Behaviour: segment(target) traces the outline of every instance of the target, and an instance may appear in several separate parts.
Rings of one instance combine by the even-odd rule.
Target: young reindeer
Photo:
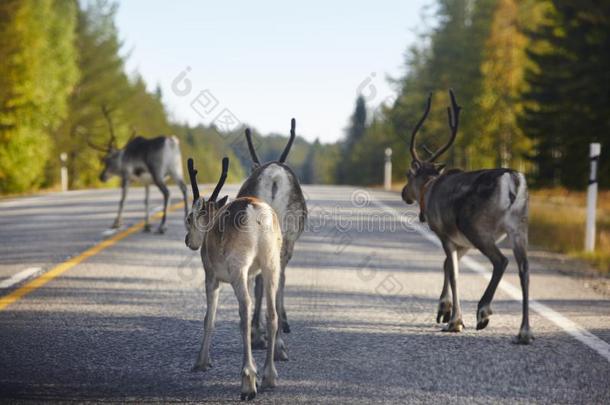
[[[111,176],[116,175],[121,177],[121,196],[117,216],[113,224],[113,228],[120,228],[122,224],[122,216],[123,208],[130,182],[135,180],[145,184],[145,232],[150,232],[149,215],[149,186],[152,182],[159,188],[164,198],[163,218],[156,232],[164,233],[166,229],[166,217],[170,193],[165,181],[168,176],[173,179],[183,193],[185,217],[188,211],[186,185],[183,179],[182,162],[178,139],[174,136],[161,136],[149,139],[134,134],[122,150],[116,146],[116,138],[109,110],[103,105],[102,111],[107,122],[110,134],[110,139],[107,147],[101,147],[89,142],[91,147],[104,153],[102,160],[104,168],[100,176],[101,181],[106,182]]]
[[[523,296],[522,321],[516,343],[529,344],[533,339],[528,316],[528,300],[529,280],[527,250],[528,238],[528,195],[525,175],[511,169],[493,169],[465,172],[455,169],[444,172],[444,165],[435,162],[454,142],[457,134],[460,108],[456,103],[454,92],[450,91],[451,107],[447,109],[451,134],[449,141],[425,161],[419,158],[416,149],[416,134],[427,117],[431,104],[430,94],[424,114],[413,130],[409,149],[413,160],[407,175],[408,181],[402,192],[402,198],[408,205],[418,201],[420,208],[420,220],[428,223],[431,230],[439,237],[446,256],[444,264],[444,282],[436,321],[448,322],[443,331],[461,332],[463,325],[458,286],[458,261],[470,248],[477,248],[493,263],[492,278],[477,307],[477,330],[485,328],[492,313],[490,304],[508,263],[507,259],[496,245],[499,240],[508,235],[518,267]],[[448,285],[453,293],[450,302]]]
[[[286,267],[292,257],[295,243],[303,232],[307,215],[306,203],[297,177],[289,166],[285,162],[296,136],[295,130],[296,122],[294,117],[291,121],[290,138],[279,160],[261,164],[253,144],[250,129],[246,128],[245,133],[251,158],[253,162],[253,171],[244,183],[238,193],[238,197],[253,196],[268,203],[276,212],[280,220],[283,239],[281,258],[281,270],[278,297],[278,306],[282,332],[290,333],[290,327],[288,322],[284,304],[285,275]],[[254,348],[261,349],[266,345],[264,331],[261,325],[262,279],[257,277],[255,285],[255,307],[253,319],[253,340]],[[281,360],[288,360],[288,353],[282,350],[279,354]]]
[[[276,337],[278,330],[278,319],[276,307],[276,297],[280,274],[280,254],[282,246],[282,237],[278,219],[273,209],[267,204],[253,197],[238,198],[227,204],[227,195],[217,202],[217,198],[227,176],[229,160],[225,157],[222,162],[222,173],[219,181],[210,198],[206,201],[200,197],[196,179],[197,172],[194,168],[192,159],[188,159],[188,167],[194,198],[192,209],[187,218],[188,232],[185,239],[186,245],[193,250],[201,249],[201,256],[205,272],[205,282],[207,305],[204,323],[204,337],[194,370],[206,371],[211,365],[209,353],[219,295],[219,282],[231,283],[239,304],[240,326],[243,342],[243,352],[241,395],[241,400],[254,398],[257,392],[257,374],[255,362],[252,356],[250,321],[252,310],[249,286],[254,276],[260,275],[264,284],[267,304],[267,334],[269,339],[263,376],[262,387],[272,387],[276,385],[277,373],[274,363],[276,345],[283,345],[280,335]]]

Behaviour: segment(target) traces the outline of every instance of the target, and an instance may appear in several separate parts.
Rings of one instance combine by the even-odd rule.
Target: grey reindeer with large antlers
[[[283,241],[281,257],[281,271],[278,298],[280,313],[280,326],[283,332],[289,333],[290,331],[284,304],[284,294],[286,278],[286,266],[292,257],[295,243],[303,232],[307,216],[307,206],[297,177],[290,167],[285,163],[296,136],[295,130],[296,122],[294,117],[291,122],[290,138],[283,152],[277,161],[272,161],[262,164],[253,145],[250,129],[244,130],[251,158],[253,162],[253,171],[238,192],[238,196],[253,196],[268,203],[276,212],[279,218],[283,237]],[[261,323],[262,281],[259,276],[255,284],[255,307],[253,319],[254,347],[258,349],[264,348],[266,344],[264,333]],[[288,360],[288,354],[283,350],[280,354],[281,360]]]
[[[413,160],[407,175],[408,181],[402,192],[402,198],[408,205],[418,201],[420,208],[420,220],[428,223],[430,228],[439,238],[446,256],[444,264],[444,282],[440,298],[437,321],[448,322],[443,331],[460,332],[463,327],[458,285],[458,261],[470,249],[475,248],[482,252],[493,264],[493,272],[490,282],[478,304],[477,313],[477,330],[484,329],[488,324],[491,313],[491,302],[509,261],[498,248],[497,243],[507,235],[511,244],[518,268],[523,297],[521,327],[516,339],[517,343],[528,344],[534,339],[530,329],[528,307],[529,279],[527,249],[528,241],[528,194],[525,176],[521,173],[510,169],[491,169],[465,172],[457,169],[445,170],[445,166],[434,162],[455,142],[458,129],[460,108],[455,99],[454,92],[450,91],[451,107],[447,108],[451,133],[449,141],[426,160],[419,158],[416,149],[416,135],[428,115],[431,105],[431,94],[428,99],[425,112],[413,130],[410,145],[410,152]],[[452,293],[452,301],[449,295],[449,286]]]
[[[188,211],[187,202],[187,190],[183,178],[182,162],[178,138],[174,136],[160,136],[150,139],[135,135],[135,131],[123,149],[119,149],[116,143],[116,137],[110,111],[106,106],[102,106],[102,111],[108,125],[110,136],[107,146],[101,147],[89,141],[88,142],[91,147],[104,153],[102,160],[104,167],[99,179],[105,183],[113,174],[121,177],[121,196],[117,216],[112,227],[119,229],[122,225],[122,213],[129,186],[131,181],[140,181],[145,187],[145,221],[144,232],[150,232],[149,215],[149,186],[153,183],[158,187],[164,197],[163,216],[157,232],[164,233],[166,229],[166,218],[170,195],[169,189],[166,184],[166,178],[170,177],[178,186],[183,194],[185,217]]]
[[[225,156],[222,162],[222,173],[219,181],[209,199],[205,201],[199,194],[193,160],[188,159],[188,168],[194,199],[191,211],[187,218],[188,232],[185,239],[186,246],[194,250],[201,249],[201,256],[205,272],[205,284],[207,305],[204,323],[204,337],[194,370],[204,371],[211,367],[209,351],[213,332],[221,282],[230,283],[238,300],[243,347],[241,399],[253,399],[257,393],[257,376],[256,365],[252,355],[250,321],[252,313],[252,307],[249,288],[254,276],[259,275],[263,281],[267,304],[267,333],[269,340],[262,382],[262,388],[276,386],[277,373],[274,363],[276,345],[280,351],[284,346],[278,331],[278,318],[276,306],[276,297],[280,274],[280,256],[282,245],[282,236],[278,218],[274,210],[264,202],[252,197],[242,197],[227,203],[227,196],[217,201],[218,196],[227,176],[229,161]]]

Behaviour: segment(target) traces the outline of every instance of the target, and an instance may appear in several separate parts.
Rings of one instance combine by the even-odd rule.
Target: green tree
[[[529,39],[528,56],[532,63],[526,74],[528,88],[524,95],[524,109],[519,122],[524,132],[532,139],[536,147],[534,158],[537,169],[535,179],[538,185],[550,185],[561,184],[571,188],[582,188],[587,184],[588,160],[588,143],[595,141],[610,146],[610,76],[610,4],[606,2],[585,1],[577,4],[564,0],[554,0],[543,21],[536,30],[528,32]],[[607,146],[603,151],[600,168],[601,174],[610,172]],[[610,177],[602,175],[599,183],[604,187],[610,187]]]
[[[532,13],[532,1],[499,0],[494,11],[490,32],[485,45],[483,61],[481,65],[482,81],[481,92],[477,100],[481,119],[477,120],[479,127],[480,142],[474,144],[471,150],[479,166],[512,167],[519,166],[520,170],[525,170],[524,159],[531,148],[529,140],[523,133],[517,123],[517,117],[521,109],[520,97],[524,87],[523,73],[526,62],[526,52],[527,38],[522,32],[523,19],[522,10],[526,9]]]
[[[356,100],[355,110],[350,119],[350,124],[347,130],[345,139],[342,143],[341,152],[341,159],[336,168],[336,179],[339,184],[359,184],[360,177],[358,163],[353,154],[355,148],[365,135],[367,122],[367,112],[365,98],[360,94]]]
[[[331,184],[335,181],[334,177],[339,151],[339,144],[321,144],[317,138],[310,146],[305,160],[302,167],[302,175],[301,179],[304,184]]]
[[[182,156],[185,162],[188,157],[192,157],[196,161],[198,172],[198,180],[202,183],[216,183],[220,174],[221,169],[220,162],[223,156],[228,156],[231,162],[229,167],[228,182],[235,182],[243,180],[245,174],[241,163],[233,148],[238,135],[237,133],[220,134],[214,127],[206,127],[201,125],[194,127],[186,125],[172,124],[172,132],[176,134],[180,140]]]
[[[483,136],[478,130],[481,117],[478,99],[481,92],[482,80],[481,66],[485,44],[489,34],[491,20],[497,0],[438,0],[436,16],[438,24],[432,31],[422,33],[420,44],[410,48],[406,56],[406,75],[394,82],[399,93],[394,105],[385,113],[389,126],[383,130],[392,137],[394,170],[395,174],[403,177],[411,158],[408,154],[406,144],[410,139],[412,129],[423,112],[428,94],[433,93],[433,107],[426,123],[418,135],[419,145],[426,146],[430,149],[436,149],[446,142],[449,132],[445,108],[449,103],[447,91],[450,87],[454,89],[460,105],[464,107],[461,117],[459,134],[455,145],[443,158],[447,163],[468,169],[479,167],[485,163],[473,158],[473,147],[480,144]]]
[[[3,62],[0,67],[0,192],[18,192],[38,187],[44,182],[44,170],[49,158],[52,136],[67,112],[67,98],[72,90],[78,74],[75,61],[74,34],[77,5],[76,1],[60,1],[11,0],[0,3],[0,58]]]
[[[136,125],[125,120],[125,105],[133,93],[128,78],[124,72],[124,62],[120,54],[121,44],[114,21],[117,4],[100,1],[88,3],[86,8],[79,10],[77,32],[78,63],[81,74],[75,89],[70,98],[70,111],[67,119],[63,122],[56,146],[58,151],[68,153],[68,168],[71,187],[81,187],[96,184],[100,169],[99,153],[88,146],[88,141],[101,145],[108,145],[109,135],[107,124],[101,111],[102,106],[106,106],[111,112],[118,140],[121,146],[131,134],[130,125]]]

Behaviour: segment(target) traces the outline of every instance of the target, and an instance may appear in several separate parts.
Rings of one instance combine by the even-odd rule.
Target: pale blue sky
[[[274,132],[287,133],[291,116],[297,118],[297,133],[311,140],[318,137],[325,142],[335,141],[342,136],[353,108],[358,89],[369,77],[377,92],[373,94],[368,86],[364,91],[371,109],[395,93],[386,80],[387,75],[397,77],[403,73],[404,55],[408,46],[417,40],[413,30],[422,28],[422,7],[432,4],[431,0],[323,1],[316,0],[299,2],[277,1],[244,2],[180,0],[174,1],[152,0],[126,0],[120,2],[117,23],[126,51],[132,52],[127,64],[128,71],[139,71],[152,88],[159,82],[163,90],[165,102],[173,118],[193,124],[210,122],[226,107],[242,122],[247,123],[263,133]],[[188,67],[190,71],[186,77],[191,83],[191,92],[181,97],[172,90],[172,81]],[[206,105],[199,96],[204,90],[217,100]],[[194,99],[200,101],[199,114],[190,107]],[[185,81],[179,81],[178,89],[184,89]]]

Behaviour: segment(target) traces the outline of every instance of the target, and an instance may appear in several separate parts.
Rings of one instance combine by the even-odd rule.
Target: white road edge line
[[[21,271],[6,279],[0,282],[0,289],[4,289],[9,288],[34,275],[42,270],[40,267],[32,267]]]
[[[530,300],[530,308],[565,331],[574,338],[592,349],[610,362],[610,345],[590,332],[553,309],[535,300]],[[433,232],[423,226],[415,225],[411,223],[395,209],[371,197],[371,201],[385,212],[393,216],[398,220],[405,225],[406,229],[413,229],[423,236],[423,237],[437,246],[441,247],[440,241]],[[487,280],[491,279],[490,271],[482,265],[470,257],[465,256],[460,260],[468,268],[482,276]],[[522,300],[521,290],[503,279],[499,286],[505,293],[518,302]],[[414,215],[408,218],[416,218]]]

